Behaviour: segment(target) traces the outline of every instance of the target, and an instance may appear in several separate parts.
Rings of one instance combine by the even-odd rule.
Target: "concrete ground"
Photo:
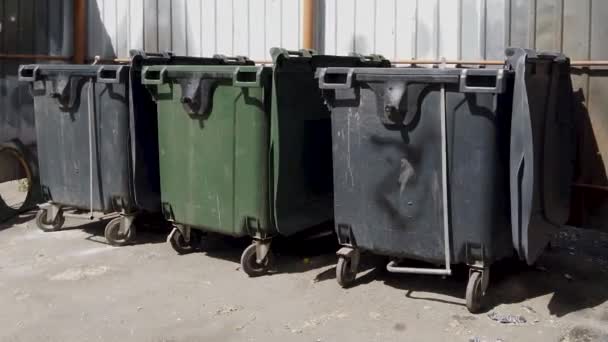
[[[32,212],[0,226],[0,341],[442,341],[608,341],[608,234],[565,228],[556,239],[553,246],[535,267],[523,267],[515,262],[500,263],[493,268],[486,312],[476,315],[469,314],[464,305],[466,269],[457,270],[456,275],[445,280],[438,277],[388,274],[372,267],[379,262],[373,257],[365,256],[356,286],[346,290],[339,287],[335,280],[336,242],[328,238],[308,242],[279,241],[273,246],[276,256],[276,274],[250,279],[241,271],[238,262],[245,242],[216,238],[211,238],[206,247],[207,252],[178,256],[165,241],[166,233],[155,228],[140,231],[137,244],[119,248],[104,244],[102,223],[74,226],[78,221],[69,220],[65,231],[44,234],[31,223]],[[524,316],[526,323],[504,324],[490,319],[491,314]]]

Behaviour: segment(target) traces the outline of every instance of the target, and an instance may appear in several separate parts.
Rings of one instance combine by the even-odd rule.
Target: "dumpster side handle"
[[[105,66],[101,65],[97,71],[97,82],[102,83],[120,83],[121,79],[122,71],[125,66]]]
[[[352,87],[352,83],[354,71],[352,68],[344,70],[341,69],[337,70],[333,70],[329,68],[320,69],[318,79],[319,77],[319,89],[348,89]],[[336,82],[326,82],[326,77],[329,75],[333,75],[337,77],[344,77],[344,83]]]
[[[248,66],[246,67],[239,67],[235,68],[233,75],[233,85],[237,87],[261,87],[261,75],[264,67],[254,67]]]
[[[460,92],[467,93],[473,92],[478,93],[500,93],[504,92],[504,69],[496,69],[495,72],[490,73],[486,70],[464,69],[461,72],[459,85],[460,89]]]
[[[142,84],[159,85],[165,83],[166,67],[159,67],[147,66],[142,69]]]
[[[19,81],[27,82],[31,82],[36,81],[38,75],[39,67],[38,65],[21,65],[19,68],[18,73],[19,77]]]

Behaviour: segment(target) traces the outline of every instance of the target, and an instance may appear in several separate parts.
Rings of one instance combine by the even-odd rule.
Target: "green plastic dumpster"
[[[242,269],[250,276],[262,275],[269,269],[272,258],[270,247],[272,237],[278,235],[292,235],[333,220],[333,193],[331,147],[331,119],[314,76],[316,57],[309,51],[290,52],[274,48],[275,67],[248,65],[213,66],[150,66],[142,69],[142,80],[156,99],[159,115],[159,144],[162,210],[166,218],[175,225],[168,239],[174,249],[181,254],[198,250],[203,232],[216,233],[237,237],[252,236],[253,244],[246,248],[241,257]],[[362,62],[361,57],[342,57],[340,65],[355,65]]]

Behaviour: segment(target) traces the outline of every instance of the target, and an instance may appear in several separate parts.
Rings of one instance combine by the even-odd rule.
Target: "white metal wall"
[[[301,45],[301,23],[302,1],[298,0],[89,0],[88,14],[89,20],[88,36],[89,46],[89,56],[99,55],[105,57],[127,57],[130,49],[144,49],[148,51],[157,51],[170,50],[180,55],[209,56],[218,53],[229,55],[245,55],[257,60],[269,59],[268,54],[269,49],[274,46],[282,46],[292,49],[298,49]]]

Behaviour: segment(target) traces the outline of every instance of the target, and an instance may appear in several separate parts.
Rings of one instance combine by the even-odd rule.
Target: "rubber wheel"
[[[47,210],[39,210],[36,215],[36,223],[37,227],[43,231],[48,232],[56,231],[60,230],[65,222],[65,218],[60,210],[53,222],[49,222],[47,219]]]
[[[344,257],[339,257],[338,262],[336,268],[336,278],[338,283],[341,287],[346,288],[353,284],[356,277],[356,270],[354,273],[351,268],[351,259]]]
[[[191,239],[190,243],[186,242],[185,238],[183,234],[180,229],[175,229],[175,231],[172,235],[169,241],[173,249],[180,255],[192,253],[195,249],[191,241],[198,236],[191,231]]]
[[[255,277],[263,275],[267,273],[272,263],[272,253],[269,251],[265,259],[260,263],[257,262],[256,244],[252,244],[246,248],[242,254],[241,259],[241,266],[243,270],[247,275],[251,277]]]
[[[108,243],[113,246],[124,246],[132,242],[134,235],[134,231],[130,226],[126,233],[120,234],[120,228],[122,217],[112,219],[105,227],[104,235]]]
[[[482,306],[482,299],[483,295],[482,290],[482,281],[481,283],[482,275],[480,272],[472,272],[467,285],[466,294],[466,305],[469,312],[473,313],[477,313],[481,310]]]

